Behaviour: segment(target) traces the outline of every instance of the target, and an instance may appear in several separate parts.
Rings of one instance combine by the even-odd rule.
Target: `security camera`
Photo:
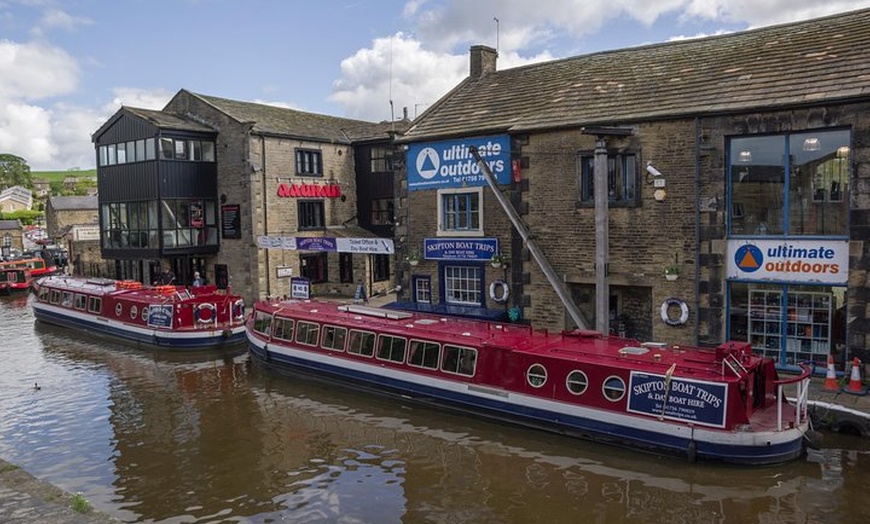
[[[652,175],[657,177],[662,175],[662,173],[652,166],[651,162],[648,162],[647,166],[646,170],[647,169],[648,173]]]

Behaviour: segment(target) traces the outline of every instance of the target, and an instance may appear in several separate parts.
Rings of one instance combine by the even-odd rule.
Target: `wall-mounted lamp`
[[[747,150],[742,150],[741,152],[740,150],[738,157],[738,161],[743,163],[747,163],[752,161],[752,156],[751,151]]]
[[[809,137],[804,140],[803,145],[803,151],[816,151],[820,150],[821,146],[819,139],[816,137]]]
[[[657,177],[662,175],[662,173],[652,166],[651,162],[647,162],[647,172],[652,175]]]
[[[840,158],[848,158],[850,153],[850,148],[847,146],[842,146],[837,149],[837,157]]]

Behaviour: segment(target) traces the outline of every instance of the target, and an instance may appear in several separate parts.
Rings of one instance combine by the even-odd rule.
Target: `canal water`
[[[867,439],[825,434],[825,448],[791,464],[761,469],[687,463],[681,459],[659,457],[417,407],[312,381],[276,375],[251,364],[246,353],[182,355],[137,350],[35,322],[26,297],[0,298],[0,370],[0,457],[70,492],[80,492],[98,509],[126,522],[169,523],[297,523],[654,523],[863,523],[870,522],[870,444]]]

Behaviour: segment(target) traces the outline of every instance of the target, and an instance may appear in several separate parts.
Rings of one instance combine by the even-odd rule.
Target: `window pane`
[[[174,149],[173,140],[170,138],[160,138],[160,145],[161,159],[174,159]]]
[[[150,138],[145,141],[145,160],[154,160],[156,156],[155,153],[155,139]]]
[[[847,199],[844,195],[848,192],[850,165],[850,133],[846,130],[825,132],[815,132],[792,135],[789,140],[790,165],[789,188],[789,212],[788,233],[795,235],[847,235]]]
[[[731,169],[731,234],[756,235],[784,234],[784,224],[785,168],[783,164],[785,156],[785,140],[783,136],[767,136],[763,137],[737,138],[732,140],[730,149]]]
[[[215,147],[214,142],[208,141],[206,142],[202,142],[202,160],[206,162],[215,162]]]
[[[455,304],[478,306],[482,305],[482,299],[480,273],[480,268],[472,266],[449,266],[444,268],[445,280],[445,298],[448,303]]]

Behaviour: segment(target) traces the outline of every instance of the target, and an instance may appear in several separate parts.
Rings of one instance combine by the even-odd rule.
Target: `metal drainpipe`
[[[263,188],[262,189],[264,226],[264,235],[269,235],[268,222],[268,196],[266,192],[266,162],[265,137],[260,135],[261,156],[260,165]],[[266,297],[271,295],[271,279],[270,257],[269,250],[265,249],[266,289]]]
[[[699,331],[700,291],[700,200],[701,191],[700,170],[700,143],[701,125],[700,118],[696,116],[695,119],[695,199],[696,203],[695,208],[695,237],[694,256],[695,260],[694,293],[694,309],[696,313],[694,316],[694,344],[699,346],[700,336]]]

